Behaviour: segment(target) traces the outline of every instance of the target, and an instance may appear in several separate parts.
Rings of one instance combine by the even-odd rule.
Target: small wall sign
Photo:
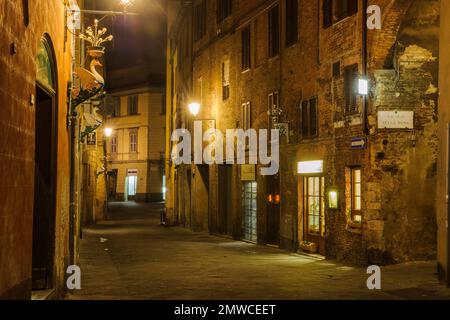
[[[395,110],[397,111],[378,111],[378,129],[414,129],[414,111],[401,111]]]
[[[367,141],[365,137],[356,137],[351,139],[351,148],[354,149],[365,149],[367,144]]]
[[[96,144],[96,132],[92,132],[92,133],[87,134],[87,145],[91,145],[95,146]]]

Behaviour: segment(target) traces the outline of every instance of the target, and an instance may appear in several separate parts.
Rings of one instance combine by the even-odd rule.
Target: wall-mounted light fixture
[[[358,94],[363,96],[367,96],[369,92],[369,84],[368,79],[364,78],[359,78],[358,81]]]
[[[190,112],[193,117],[197,116],[200,111],[200,104],[196,102],[193,102],[188,105],[188,107]]]
[[[110,128],[105,128],[104,132],[106,137],[111,137],[113,130]]]
[[[335,189],[331,189],[328,193],[328,208],[331,209],[339,209],[339,192]]]

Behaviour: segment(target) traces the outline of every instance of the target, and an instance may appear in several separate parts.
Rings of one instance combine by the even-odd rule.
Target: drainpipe
[[[367,62],[368,51],[367,48],[367,36],[368,32],[367,25],[367,21],[368,17],[367,12],[368,4],[368,0],[363,0],[362,11],[363,9],[362,16],[362,55],[361,53],[362,59],[362,75],[366,78],[368,73]],[[363,119],[362,119],[364,134],[368,136],[370,132],[368,126],[368,95],[364,95],[363,98],[362,115]]]
[[[76,131],[75,127],[77,123],[77,118],[70,114],[70,135],[71,139],[70,146],[70,198],[69,221],[69,242],[70,262],[71,266],[75,264],[75,206],[76,208],[75,199],[76,199],[75,195],[76,191],[75,180],[76,154],[76,148],[77,142]],[[69,110],[73,107],[70,105]],[[69,100],[70,102],[70,95]]]

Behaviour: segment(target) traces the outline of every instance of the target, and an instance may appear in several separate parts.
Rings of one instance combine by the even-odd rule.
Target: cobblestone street
[[[366,288],[367,276],[364,269],[349,267],[319,258],[286,252],[273,248],[238,242],[202,233],[195,233],[179,227],[167,228],[159,226],[159,215],[162,205],[136,203],[110,203],[109,220],[94,227],[84,229],[81,252],[82,289],[66,299],[230,299],[422,299],[441,298],[450,299],[450,290],[438,285],[435,273],[435,262],[418,262],[386,267],[382,268],[382,291],[371,291]]]

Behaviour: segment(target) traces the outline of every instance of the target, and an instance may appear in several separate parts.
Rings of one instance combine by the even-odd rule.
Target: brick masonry
[[[67,84],[70,79],[70,38],[66,41],[64,36],[64,9],[62,1],[29,1],[29,25],[25,26],[23,1],[1,0],[0,5],[0,74],[0,103],[2,110],[2,116],[0,122],[0,196],[0,271],[0,297],[29,299],[31,294],[32,245],[34,180],[34,150],[40,146],[35,146],[35,108],[29,104],[32,95],[36,96],[35,86],[36,66],[35,62],[38,46],[43,35],[47,34],[53,46],[56,63],[57,74],[58,126],[56,201],[55,282],[56,293],[60,295],[65,273],[65,266],[68,256],[69,218],[69,140],[66,124],[67,96]],[[11,51],[13,43],[16,48],[16,54]]]
[[[343,68],[357,63],[361,74],[362,19],[361,8],[358,14],[345,18],[325,30],[322,26],[322,10],[321,1],[314,5],[299,0],[299,42],[289,47],[285,47],[285,1],[233,1],[234,15],[217,25],[215,1],[208,1],[207,34],[201,40],[188,45],[187,55],[177,54],[177,63],[192,69],[191,78],[180,87],[174,87],[174,96],[184,96],[184,100],[172,100],[173,113],[169,113],[169,122],[175,118],[183,120],[173,124],[180,128],[189,126],[184,104],[189,99],[200,100],[203,107],[197,119],[215,119],[217,128],[222,130],[239,126],[242,120],[241,104],[250,100],[252,105],[252,126],[257,129],[269,127],[267,95],[277,90],[280,95],[280,107],[285,111],[280,121],[289,123],[290,133],[288,144],[285,138],[281,150],[280,186],[281,194],[279,245],[283,248],[296,251],[303,237],[303,222],[302,178],[296,174],[297,161],[324,160],[325,189],[337,188],[340,194],[340,210],[325,210],[326,228],[324,253],[326,257],[360,265],[371,263],[384,264],[435,258],[436,252],[435,183],[436,184],[438,55],[439,1],[371,0],[382,8],[382,30],[368,32],[368,71],[371,89],[368,101],[368,135],[364,132],[360,113],[354,116],[344,114],[344,85]],[[203,221],[196,228],[217,231],[216,221],[221,221],[220,196],[227,190],[218,178],[218,169],[212,166],[206,183],[197,179],[186,167],[178,168],[177,181],[185,185],[187,180],[192,179],[192,189],[178,188],[174,195],[174,216],[180,216],[179,208],[187,208],[191,219]],[[350,225],[347,202],[346,168],[355,165],[361,166],[363,174],[362,189],[362,228],[354,228]],[[319,133],[316,139],[301,139],[300,131],[299,103],[317,96],[319,112]],[[414,130],[384,130],[377,128],[377,111],[394,109],[415,111]],[[236,238],[242,238],[242,215],[240,170],[236,165],[232,171],[229,211],[234,220],[227,234]],[[258,243],[265,244],[270,229],[275,227],[267,223],[270,212],[267,202],[268,180],[258,174]],[[281,4],[281,54],[274,58],[268,58],[268,10],[276,4]],[[247,25],[251,27],[252,68],[244,73],[241,69],[241,29]],[[230,60],[230,98],[222,100],[222,62]],[[352,150],[350,144],[352,137],[365,137],[368,142],[366,149]],[[183,47],[184,36],[171,42],[173,52]],[[340,62],[340,75],[333,77],[332,68],[334,62]],[[204,203],[208,197],[208,208],[197,209],[191,203]],[[186,19],[180,22],[188,31],[191,20]],[[361,98],[357,99],[360,112],[362,108]]]

